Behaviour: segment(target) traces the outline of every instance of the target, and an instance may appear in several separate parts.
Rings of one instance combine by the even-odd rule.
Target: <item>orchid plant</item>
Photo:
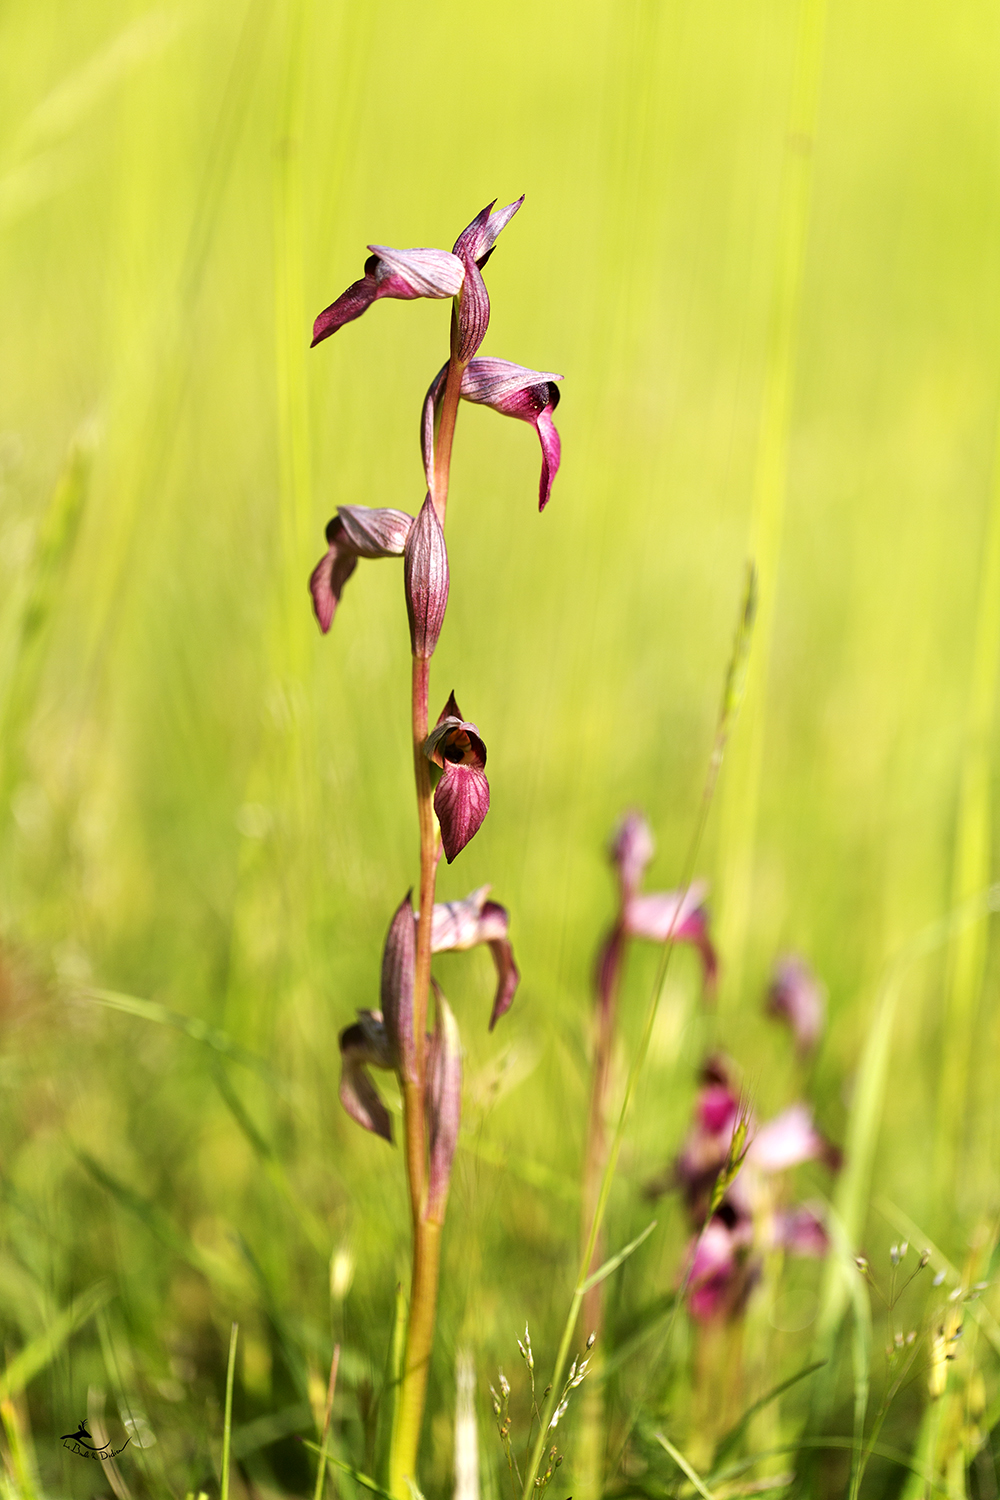
[[[475,722],[465,720],[452,691],[435,724],[429,723],[430,663],[443,627],[451,577],[445,535],[451,454],[459,403],[463,398],[532,424],[543,450],[538,510],[547,505],[560,460],[560,439],[553,423],[561,376],[478,354],[489,325],[490,301],[482,274],[501,232],[521,207],[523,197],[497,211],[490,203],[459,236],[451,251],[421,248],[400,250],[372,244],[363,275],[318,316],[313,329],[314,346],[359,317],[381,298],[451,300],[450,356],[431,382],[422,406],[421,441],[427,493],[416,518],[400,509],[341,506],[326,528],[327,550],[311,574],[310,589],[319,628],[327,633],[358,559],[402,557],[412,659],[411,718],[419,842],[419,906],[406,894],[390,922],[383,953],[379,1009],[362,1009],[341,1034],[341,1101],[353,1120],[391,1143],[391,1118],[370,1074],[372,1067],[394,1072],[399,1080],[413,1247],[408,1319],[390,1445],[388,1487],[395,1500],[407,1500],[416,1483],[417,1459],[435,1325],[441,1237],[461,1114],[461,1043],[455,1018],[431,974],[432,954],[486,943],[498,970],[490,1029],[513,1002],[519,978],[508,934],[508,915],[483,886],[460,902],[435,903],[436,874],[442,854],[451,864],[481,827],[490,805],[486,745]],[[435,1021],[428,1035],[428,1010],[433,987]]]

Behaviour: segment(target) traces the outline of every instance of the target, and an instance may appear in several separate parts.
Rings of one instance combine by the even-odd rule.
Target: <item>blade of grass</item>
[[[191,1039],[210,1048],[255,1073],[271,1086],[282,1098],[289,1100],[290,1088],[269,1066],[263,1059],[232,1041],[227,1034],[199,1018],[172,1011],[160,1003],[105,989],[84,988],[77,993],[95,1003],[180,1031]]]
[[[735,1478],[762,1461],[801,1450],[832,1451],[852,1450],[855,1445],[854,1437],[827,1436],[814,1438],[806,1437],[750,1455],[714,1476],[715,1482],[720,1483]],[[910,1456],[895,1448],[881,1443],[870,1445],[870,1454],[882,1458],[918,1475],[934,1489],[943,1494],[948,1494],[947,1486],[941,1483],[931,1474],[917,1466]]]
[[[714,1495],[680,1451],[664,1435],[658,1431],[655,1435],[656,1439],[681,1469],[700,1495],[706,1500],[715,1500]]]
[[[620,1251],[605,1262],[583,1282],[579,1285],[578,1290],[581,1294],[603,1281],[609,1276],[634,1253],[648,1237],[657,1226],[658,1221],[654,1219],[634,1240],[630,1242]]]
[[[321,1441],[321,1451],[313,1500],[322,1500],[327,1464],[327,1452],[326,1447],[330,1429],[340,1355],[340,1346],[338,1342],[334,1347],[331,1364]]]
[[[740,995],[753,880],[753,861],[764,751],[768,678],[786,497],[789,443],[813,175],[814,143],[818,121],[827,0],[801,0],[779,199],[776,253],[760,422],[755,463],[749,548],[761,572],[759,643],[752,668],[753,700],[742,746],[722,796],[723,891],[719,906],[725,917],[720,946],[727,959],[721,1004]]]
[[[232,1433],[232,1406],[235,1370],[235,1364],[239,1325],[235,1321],[231,1328],[227,1369],[220,1488],[220,1500],[229,1500],[230,1453]]]
[[[105,1283],[96,1283],[74,1300],[72,1304],[56,1317],[49,1328],[35,1338],[10,1361],[0,1379],[0,1401],[17,1397],[37,1374],[48,1365],[54,1356],[76,1329],[96,1313],[112,1296],[112,1288]]]
[[[707,1477],[710,1481],[715,1478],[719,1466],[738,1444],[746,1432],[754,1416],[794,1386],[823,1366],[822,1360],[809,1364],[775,1386],[751,1405],[732,1428],[724,1435],[717,1446],[711,1471]]]
[[[354,1481],[378,1496],[383,1500],[393,1500],[391,1494],[379,1485],[371,1478],[318,1445],[306,1439],[300,1439],[307,1448],[325,1458],[327,1462],[331,1463],[351,1477]]]
[[[843,1256],[852,1256],[863,1227],[863,1218],[868,1200],[885,1093],[896,1010],[905,978],[914,963],[941,947],[955,935],[996,908],[1000,888],[992,886],[920,931],[887,966],[877,992],[873,1018],[861,1053],[845,1140],[845,1164],[834,1196],[834,1215],[843,1239],[843,1255],[829,1259],[825,1274],[815,1344],[815,1358],[830,1361],[835,1338],[851,1294],[843,1272]],[[829,1381],[817,1382],[817,1417],[830,1399]]]

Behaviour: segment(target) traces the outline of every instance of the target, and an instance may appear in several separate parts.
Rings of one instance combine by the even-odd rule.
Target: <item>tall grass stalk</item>
[[[734,759],[722,799],[721,833],[723,849],[720,946],[727,956],[720,1003],[735,1004],[742,993],[744,958],[754,880],[754,847],[760,799],[765,736],[769,669],[788,478],[789,442],[809,222],[826,19],[826,0],[801,0],[798,31],[779,198],[776,257],[753,488],[748,550],[761,572],[758,647],[751,670],[753,679],[743,743]]]
[[[227,1367],[223,1438],[220,1479],[220,1500],[229,1500],[230,1464],[232,1436],[232,1408],[235,1374],[236,1354],[239,1326],[235,1321],[231,1328]]]
[[[992,801],[997,683],[1000,666],[1000,431],[999,427],[982,556],[964,743],[960,771],[951,888],[953,906],[966,901],[991,880],[994,867]],[[988,927],[976,922],[957,935],[949,951],[942,1025],[942,1067],[940,1072],[934,1147],[933,1178],[944,1187],[962,1177],[961,1160],[968,1124],[968,1090],[970,1062],[986,963]]]

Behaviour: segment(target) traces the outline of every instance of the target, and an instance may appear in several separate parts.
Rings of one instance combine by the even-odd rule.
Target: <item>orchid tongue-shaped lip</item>
[[[489,808],[489,785],[484,771],[487,751],[475,724],[462,719],[453,691],[435,727],[424,743],[423,750],[428,759],[443,770],[434,794],[434,809],[441,827],[442,843],[449,864],[479,830]]]
[[[543,510],[548,502],[561,457],[561,442],[551,417],[561,397],[557,384],[563,377],[551,372],[539,372],[504,360],[485,357],[471,360],[462,377],[461,395],[464,399],[488,406],[502,414],[527,421],[536,428],[542,451],[542,466],[539,490],[539,511]]]
[[[389,1114],[368,1072],[368,1068],[373,1066],[388,1070],[395,1065],[394,1050],[387,1033],[382,1014],[378,1012],[358,1010],[358,1021],[343,1030],[339,1039],[342,1067],[339,1096],[344,1109],[359,1125],[392,1143],[392,1129]]]
[[[379,509],[343,505],[325,529],[328,549],[311,574],[309,586],[318,623],[324,634],[330,629],[344,586],[354,571],[359,557],[370,559],[403,555],[414,519],[405,512],[389,508]]]
[[[489,944],[497,972],[497,987],[489,1024],[490,1031],[510,1008],[520,979],[508,934],[509,924],[508,912],[501,904],[487,899],[491,888],[485,884],[460,901],[434,904],[431,945],[434,953],[466,950],[483,943]]]
[[[422,297],[441,299],[457,295],[462,288],[465,272],[463,261],[456,255],[443,250],[422,248],[399,250],[371,244],[372,255],[366,260],[363,277],[351,285],[315,319],[312,343],[313,347],[346,324],[362,315],[375,300],[386,297],[408,300]]]

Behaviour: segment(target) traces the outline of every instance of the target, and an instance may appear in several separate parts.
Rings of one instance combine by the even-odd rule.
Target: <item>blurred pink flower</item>
[[[778,960],[768,992],[767,1010],[769,1014],[785,1021],[791,1029],[799,1056],[806,1056],[815,1049],[821,1038],[825,1023],[826,1002],[824,989],[806,962],[798,956],[790,955]]]

